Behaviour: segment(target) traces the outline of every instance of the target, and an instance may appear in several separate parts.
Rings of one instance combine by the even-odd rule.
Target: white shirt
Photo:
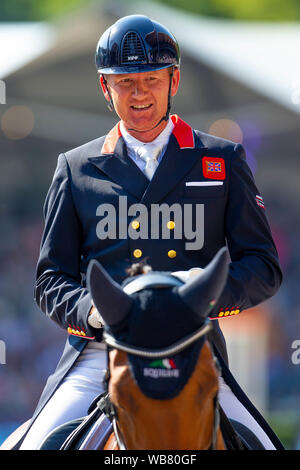
[[[140,169],[143,173],[147,163],[139,156],[138,151],[139,147],[144,147],[156,145],[162,149],[158,158],[158,163],[160,162],[164,154],[171,134],[174,128],[174,125],[170,117],[167,125],[164,129],[153,141],[148,143],[142,142],[137,139],[128,133],[125,128],[121,120],[120,129],[123,138],[126,144],[128,155]]]

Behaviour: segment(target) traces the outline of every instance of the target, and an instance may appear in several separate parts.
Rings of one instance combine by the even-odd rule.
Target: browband
[[[176,277],[171,275],[159,273],[147,273],[147,275],[142,275],[134,279],[123,287],[123,291],[129,295],[133,293],[138,292],[144,289],[151,288],[166,288],[176,286],[180,286],[184,283]]]

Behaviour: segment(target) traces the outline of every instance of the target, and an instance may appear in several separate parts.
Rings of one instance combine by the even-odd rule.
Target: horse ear
[[[178,293],[182,299],[190,308],[203,317],[203,319],[207,317],[213,306],[221,294],[227,279],[230,260],[228,249],[224,247],[218,251],[218,252],[213,259],[204,270],[185,284],[179,287]]]
[[[88,265],[87,274],[87,287],[91,294],[95,306],[106,324],[110,326],[116,325],[124,319],[130,310],[132,304],[132,300],[112,278],[96,260],[92,260]]]

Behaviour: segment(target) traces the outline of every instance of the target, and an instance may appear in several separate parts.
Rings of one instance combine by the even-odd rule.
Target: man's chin
[[[132,120],[128,123],[123,122],[123,123],[125,127],[128,131],[134,131],[141,134],[149,132],[156,128],[161,122],[161,118],[157,118],[159,119],[151,119],[144,120],[146,119],[140,120]]]

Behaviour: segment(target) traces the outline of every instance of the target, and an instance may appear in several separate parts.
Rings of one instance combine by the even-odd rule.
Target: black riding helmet
[[[120,19],[103,33],[97,45],[95,60],[98,73],[103,74],[112,74],[135,73],[145,72],[180,65],[180,53],[178,44],[175,38],[168,29],[159,23],[142,15],[130,15]]]
[[[169,30],[159,23],[143,15],[130,15],[120,19],[103,33],[99,40],[97,45],[95,59],[97,70],[99,74],[116,74],[139,73],[157,70],[172,67],[172,71],[170,75],[170,84],[168,102],[168,107],[165,115],[155,127],[163,120],[168,120],[171,106],[171,87],[173,71],[174,67],[179,67],[180,63],[180,53],[178,44],[175,38]],[[109,105],[109,110],[113,109],[112,99]],[[106,86],[106,80],[104,82]]]

